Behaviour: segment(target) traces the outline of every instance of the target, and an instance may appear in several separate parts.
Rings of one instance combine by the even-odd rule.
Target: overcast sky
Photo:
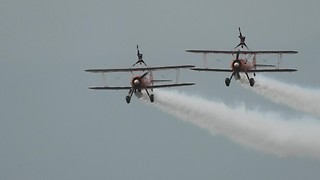
[[[138,43],[148,65],[174,65],[187,64],[202,65],[202,56],[186,53],[185,49],[205,49],[230,50],[239,43],[238,36],[238,27],[240,27],[250,49],[255,50],[298,50],[299,54],[283,56],[283,67],[297,68],[299,72],[284,74],[266,74],[266,76],[286,82],[316,89],[320,89],[320,82],[318,77],[320,28],[319,19],[320,2],[316,0],[300,1],[296,0],[240,1],[219,1],[199,0],[195,1],[169,0],[154,1],[140,0],[133,1],[73,0],[0,0],[0,100],[0,179],[23,179],[27,180],[42,179],[209,179],[319,179],[320,160],[304,157],[281,157],[256,150],[234,142],[222,135],[214,136],[206,130],[180,120],[155,108],[133,97],[131,104],[125,104],[126,91],[92,91],[87,88],[92,85],[99,85],[103,83],[101,76],[84,72],[88,68],[109,68],[130,67],[136,60],[136,47]],[[289,115],[299,117],[305,115],[287,107],[270,102],[234,82],[227,88],[224,84],[224,78],[230,75],[226,73],[205,73],[182,71],[181,80],[195,82],[196,86],[178,89],[189,94],[196,94],[206,99],[222,101],[229,105],[243,103],[248,107],[258,107],[262,110],[275,112],[285,116]],[[223,57],[208,56],[208,60],[214,67],[229,68],[230,57]],[[106,77],[109,81],[126,85],[130,79],[114,75]]]

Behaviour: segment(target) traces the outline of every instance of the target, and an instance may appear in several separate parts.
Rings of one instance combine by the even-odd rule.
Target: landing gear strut
[[[233,74],[229,77],[231,78],[226,78],[225,81],[225,85],[228,87],[230,84],[230,82],[232,78],[234,75],[234,73],[231,73]]]
[[[133,94],[133,89],[130,89],[129,93],[126,97],[126,102],[129,104],[131,100],[131,98]]]
[[[247,73],[245,73],[249,81],[251,87],[254,86],[255,82],[254,78],[249,78],[249,77]]]

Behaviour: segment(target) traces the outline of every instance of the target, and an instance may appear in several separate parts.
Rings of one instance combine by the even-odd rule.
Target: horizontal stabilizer
[[[149,89],[162,88],[172,87],[187,86],[195,85],[195,83],[180,83],[178,84],[171,84],[157,85],[149,86],[145,88]]]
[[[271,65],[261,64],[256,64],[253,66],[258,67],[277,67],[275,65]]]
[[[173,80],[152,80],[150,81],[156,83],[161,82],[171,82]]]

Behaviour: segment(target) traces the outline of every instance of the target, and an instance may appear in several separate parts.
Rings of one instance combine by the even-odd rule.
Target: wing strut
[[[178,69],[176,69],[176,83],[178,84],[180,77],[180,70]]]
[[[204,53],[203,56],[203,60],[204,68],[208,68],[208,63],[206,53]]]
[[[282,55],[284,54],[281,53],[279,54],[278,55],[278,69],[280,69],[280,65],[282,61]]]
[[[107,85],[107,82],[106,73],[102,73],[102,79],[104,84]]]

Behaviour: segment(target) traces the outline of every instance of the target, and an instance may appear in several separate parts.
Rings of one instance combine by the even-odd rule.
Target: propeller
[[[236,56],[236,60],[239,60],[240,51],[239,49]]]
[[[131,83],[134,89],[140,89],[141,87],[142,80],[149,72],[150,71],[146,72],[141,76],[140,77],[138,76],[134,78],[133,78]]]
[[[239,60],[240,50],[238,50],[236,57],[236,59],[234,60],[232,65],[233,69],[238,70],[240,70],[242,65],[241,61]]]
[[[148,71],[144,73],[140,78],[143,78],[150,72]]]

